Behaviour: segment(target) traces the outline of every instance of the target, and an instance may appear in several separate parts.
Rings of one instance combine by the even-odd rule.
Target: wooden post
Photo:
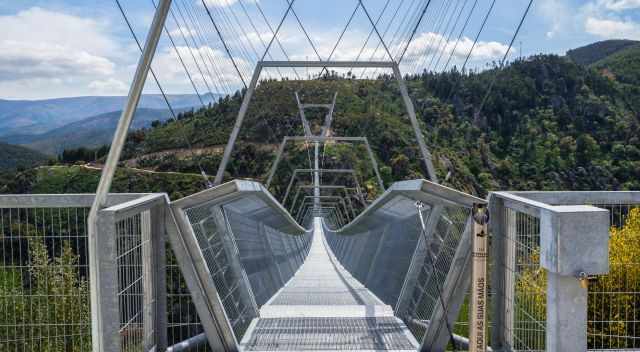
[[[484,205],[476,205],[473,210],[474,225],[473,230],[472,275],[470,321],[470,328],[469,352],[486,352],[487,348],[486,330],[487,278],[487,240],[488,232],[487,228],[488,220],[488,212]]]

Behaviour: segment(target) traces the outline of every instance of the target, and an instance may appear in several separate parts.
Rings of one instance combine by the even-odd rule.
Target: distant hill
[[[0,139],[5,136],[14,135],[41,134],[74,122],[97,115],[122,110],[127,97],[121,96],[87,96],[42,100],[0,100]],[[201,105],[200,101],[196,95],[170,95],[169,99],[175,109],[188,108]],[[167,109],[166,103],[161,95],[144,95],[140,102],[139,108],[156,109]],[[204,99],[206,103],[217,100],[219,96],[206,95]]]
[[[17,144],[51,155],[58,155],[65,149],[71,149],[81,147],[95,147],[110,143],[121,113],[120,111],[115,111],[94,116],[62,126],[42,134],[30,135],[20,135],[6,136],[5,139],[12,144]],[[149,109],[143,108],[138,109],[132,123],[132,129],[138,129],[150,126],[153,121],[157,120],[164,121],[171,117],[168,109]]]
[[[635,42],[638,44],[627,47],[610,55],[605,58],[594,63],[590,66],[600,70],[606,70],[605,73],[606,73],[621,83],[631,84],[640,86],[640,42]]]
[[[593,64],[627,48],[634,46],[640,45],[640,41],[628,40],[607,40],[588,45],[568,51],[567,56],[573,61],[578,64],[585,65],[587,66]]]
[[[43,163],[47,161],[48,157],[40,153],[24,147],[12,145],[0,142],[0,171],[13,171],[20,167],[29,168]]]

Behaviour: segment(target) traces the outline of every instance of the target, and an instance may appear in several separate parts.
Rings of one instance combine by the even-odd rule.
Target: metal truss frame
[[[279,147],[276,157],[276,159],[270,170],[266,184],[266,187],[269,188],[273,180],[275,173],[284,154],[286,144],[291,141],[323,142],[333,141],[338,142],[362,142],[365,146],[379,185],[379,186],[384,193],[385,187],[380,173],[378,164],[367,137],[335,137],[313,136],[308,137],[306,136],[285,136]]]
[[[223,156],[215,177],[214,184],[217,185],[221,184],[234,147],[248,110],[249,105],[255,92],[262,71],[266,68],[295,68],[299,67],[320,68],[332,67],[337,68],[382,68],[391,69],[394,77],[397,82],[409,119],[418,143],[421,155],[429,177],[434,182],[438,182],[431,154],[428,149],[418,121],[416,115],[414,106],[407,89],[406,83],[400,71],[398,63],[394,61],[259,61],[256,66],[249,86],[245,94],[241,105],[231,134],[224,151]]]

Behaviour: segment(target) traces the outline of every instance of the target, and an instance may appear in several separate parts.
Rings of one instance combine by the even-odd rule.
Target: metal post
[[[394,75],[399,85],[400,92],[409,116],[410,121],[418,142],[421,154],[425,164],[429,177],[433,182],[438,183],[438,181],[431,155],[427,147],[418,122],[417,119],[414,106],[410,98],[406,84],[397,64],[394,63],[393,68]]]
[[[515,305],[515,292],[516,275],[515,271],[516,265],[516,253],[517,231],[516,215],[515,211],[510,210],[505,212],[505,226],[502,240],[503,244],[504,257],[503,261],[504,265],[501,269],[502,278],[504,286],[503,287],[502,295],[498,295],[498,299],[502,298],[502,319],[504,331],[503,332],[503,342],[505,347],[512,348],[514,344]]]
[[[279,163],[285,150],[286,144],[288,141],[288,137],[285,136],[279,147],[277,152],[276,159],[269,173],[268,178],[266,184],[266,188],[269,188],[270,186],[276,171]]]
[[[142,56],[139,61],[134,77],[133,82],[130,88],[127,101],[121,115],[113,138],[108,156],[102,171],[101,177],[92,209],[94,212],[106,206],[106,200],[125,141],[129,129],[139,102],[156,50],[171,4],[171,0],[160,0],[149,31]]]
[[[145,351],[149,351],[155,346],[154,333],[154,315],[155,311],[154,307],[155,303],[154,276],[153,269],[151,265],[152,256],[151,249],[153,237],[151,226],[151,216],[149,211],[141,212],[141,233],[142,251],[143,305],[142,309],[143,311],[143,347]]]
[[[552,352],[575,351],[587,351],[587,304],[588,288],[582,286],[578,278],[551,272],[547,272],[547,305],[546,314],[547,318],[546,329],[546,351]]]
[[[105,164],[88,219],[88,228],[91,305],[91,311],[95,313],[92,322],[92,345],[95,352],[117,351],[120,347],[120,343],[117,328],[119,322],[117,292],[117,269],[115,261],[115,218],[100,219],[99,211],[107,205],[107,198],[127,135],[141,96],[171,4],[171,0],[161,0],[156,10],[141,57],[138,64],[125,106],[119,120]],[[116,326],[115,336],[113,336],[114,323]],[[112,239],[113,243],[104,243]]]
[[[483,206],[474,207],[474,213],[473,236],[472,243],[473,247],[472,256],[472,272],[471,301],[469,335],[469,352],[486,352],[487,343],[486,338],[486,318],[487,276],[487,235],[488,237],[487,224],[488,218]]]
[[[151,265],[153,277],[153,285],[155,301],[154,310],[154,321],[153,319],[156,351],[164,351],[167,347],[168,343],[167,338],[167,326],[168,322],[167,311],[166,261],[166,240],[165,217],[168,211],[167,205],[163,204],[150,209],[151,230],[152,240],[150,244],[151,261]]]
[[[262,70],[262,66],[261,62],[258,62],[251,81],[243,99],[238,115],[228,142],[225,148],[222,160],[216,174],[214,181],[214,185],[220,185],[223,180],[224,174],[237,138],[247,112],[249,104],[254,93]]]
[[[115,213],[107,211],[99,211],[96,215],[93,241],[90,242],[94,247],[94,256],[90,256],[91,262],[90,271],[92,326],[92,350],[102,352],[119,352],[121,345],[119,330],[120,326],[118,291],[118,281],[116,235],[116,228]]]
[[[369,143],[367,138],[365,138],[364,141],[367,151],[371,160],[374,171],[379,184],[379,186],[383,192],[385,191],[385,187],[379,171],[377,162],[374,155],[371,147]]]
[[[505,350],[508,345],[506,342],[511,340],[507,337],[508,331],[511,331],[511,327],[507,330],[505,323],[506,314],[505,295],[505,280],[506,276],[505,265],[508,258],[505,254],[506,248],[509,243],[516,244],[512,241],[507,241],[505,234],[508,226],[505,215],[504,201],[501,198],[489,195],[489,206],[491,222],[489,224],[489,231],[491,236],[490,259],[492,264],[490,277],[492,281],[492,315],[491,346],[494,351]]]
[[[314,201],[314,205],[316,209],[317,209],[320,203],[320,184],[319,161],[319,142],[315,142],[314,145],[315,154],[314,163],[314,196],[316,197]]]
[[[609,270],[608,249],[610,215],[607,210],[586,206],[557,206],[554,210],[542,211],[540,219],[541,253],[540,266],[547,270],[546,341],[546,350],[550,352],[573,351],[587,351],[587,318],[588,276],[606,274]]]

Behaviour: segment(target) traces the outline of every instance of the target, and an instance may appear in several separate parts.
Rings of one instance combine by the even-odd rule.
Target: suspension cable
[[[359,61],[359,60],[367,45],[374,32],[374,29],[372,28],[369,33],[366,39],[357,56],[355,61]],[[375,24],[378,25],[386,10],[391,0],[387,0],[384,5],[377,19],[376,20]],[[405,0],[401,0],[402,2]]]
[[[461,73],[463,74],[466,67],[472,54],[472,53],[476,46],[480,36],[484,29],[488,20],[494,8],[496,0],[492,0],[492,2],[484,18],[480,28],[469,51],[466,56],[465,60],[461,68]],[[447,101],[451,99],[461,80],[457,80],[451,88]]]
[[[288,2],[288,6],[275,31],[261,59],[261,61],[263,61],[272,45],[272,44],[277,37],[277,35],[279,32],[285,20],[292,8],[293,3],[297,0],[292,0],[291,2],[287,1]]]
[[[513,35],[507,50],[504,55],[501,62],[499,67],[491,82],[483,99],[479,107],[476,111],[479,113],[484,106],[497,80],[499,70],[503,68],[508,56],[526,18],[533,3],[533,0],[530,0],[526,9],[524,13],[521,18],[516,30]]]
[[[186,143],[192,157],[196,162],[198,168],[208,187],[210,188],[212,184],[199,159],[195,158],[195,154],[193,150],[193,147],[189,139],[181,128],[178,128],[185,143]],[[179,124],[179,120],[170,102],[166,93],[152,68],[150,67],[150,71],[155,82],[158,87],[161,94],[175,122]],[[143,48],[135,33],[135,32],[119,0],[115,0],[118,8],[138,48],[142,53]]]
[[[475,0],[473,5],[466,19],[465,23],[460,32],[456,41],[456,42],[449,55],[449,57],[442,71],[446,71],[452,59],[464,33],[469,23],[473,13],[477,6],[479,0]]]
[[[291,11],[304,34],[312,48],[318,58],[319,61],[322,61],[322,59],[312,40],[301,21],[292,5],[295,0],[285,0],[287,3],[291,5]]]
[[[449,42],[457,24],[460,18],[465,5],[466,5],[466,1],[456,0],[456,5],[453,9],[441,34],[439,39],[437,48],[431,57],[429,64],[426,66],[426,70],[430,71],[434,62],[436,55],[439,55],[438,62],[442,55],[442,54]],[[451,30],[449,30],[453,16],[456,12],[456,10],[460,4],[464,5],[461,7],[453,27]],[[449,32],[448,36],[445,36],[448,30]]]
[[[190,20],[191,24],[195,27],[195,31],[198,38],[202,44],[206,47],[212,47],[210,42],[203,33],[202,26],[198,18],[195,14],[195,12],[192,12],[193,8],[188,7],[183,0],[182,3],[185,10]],[[204,65],[209,73],[209,66],[212,68],[216,77],[220,81],[220,85],[223,86],[223,90],[228,94],[231,94],[233,91],[229,85],[228,81],[224,79],[223,80],[223,76],[217,66],[212,56],[212,50],[205,50],[205,56],[207,57],[209,65]],[[214,80],[214,84],[217,88],[217,85]]]
[[[216,23],[213,18],[213,17],[207,5],[205,0],[201,0],[202,3],[213,25],[215,30],[219,37],[224,47],[226,52],[230,59],[239,77],[242,82],[245,89],[248,89],[245,81],[232,54],[231,53]]]
[[[193,49],[188,41],[183,29],[180,23],[175,15],[175,13],[171,8],[170,13],[172,18],[176,24],[179,32],[180,32],[182,37],[195,64],[197,69],[198,70],[207,89],[212,96],[213,92],[207,81],[201,67],[197,60],[195,55]],[[198,49],[193,36],[191,36],[191,40],[192,39],[197,51],[200,56],[201,60],[204,61],[202,55]],[[181,11],[180,11],[179,7],[176,6],[185,24],[186,26],[186,21],[185,21]]]
[[[271,32],[273,36],[274,33],[275,34],[274,30],[263,11],[258,1],[255,1],[254,3],[262,17],[265,23]],[[274,38],[283,53],[288,62],[289,60],[290,62],[290,58],[287,52],[278,38]],[[295,68],[293,68],[293,71],[296,76],[299,80],[301,80],[300,76]],[[242,2],[242,0],[239,1]]]
[[[398,63],[399,64],[401,63],[405,54],[415,35],[420,25],[422,20],[428,9],[431,2],[431,0],[428,0],[428,1],[421,14],[409,38],[407,42],[407,44],[403,50],[402,53],[399,58]]]

